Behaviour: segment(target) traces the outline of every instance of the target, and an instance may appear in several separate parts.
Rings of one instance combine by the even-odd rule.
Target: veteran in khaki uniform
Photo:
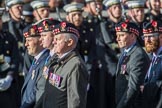
[[[96,98],[96,93],[95,95],[96,89],[95,84],[96,81],[95,76],[96,72],[95,68],[96,69],[95,65],[96,55],[95,50],[96,52],[95,41],[95,32],[90,31],[90,29],[87,24],[84,24],[83,21],[83,15],[82,17],[83,7],[84,5],[81,3],[71,2],[73,3],[68,4],[64,6],[64,10],[65,10],[67,14],[66,16],[66,20],[71,23],[75,25],[78,31],[79,31],[80,37],[78,41],[77,48],[81,56],[85,62],[87,67],[88,72],[90,76],[89,84],[87,89],[88,93],[87,98],[87,104],[94,103],[94,101]],[[88,104],[87,107],[89,107]]]
[[[55,27],[53,31],[55,36],[54,44],[55,46],[55,51],[57,54],[59,59],[57,64],[53,66],[49,69],[49,74],[46,85],[44,94],[40,103],[40,107],[39,105],[34,108],[86,108],[87,85],[88,83],[88,72],[87,72],[85,64],[78,53],[75,50],[79,36],[79,34],[77,30],[73,24],[65,22],[61,22],[58,26]]]

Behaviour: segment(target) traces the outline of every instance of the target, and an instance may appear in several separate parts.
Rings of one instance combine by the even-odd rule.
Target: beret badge
[[[154,28],[154,31],[158,31],[157,25],[157,21],[152,21],[151,23]]]
[[[63,22],[59,25],[61,25],[61,31],[67,31],[65,30],[66,26],[66,22]]]
[[[44,30],[49,30],[49,26],[46,21],[43,21]]]
[[[126,23],[122,23],[122,25],[121,26],[123,31],[128,31],[127,28],[127,24]]]
[[[35,29],[33,28],[30,29],[30,34],[33,35],[37,34],[35,33]]]

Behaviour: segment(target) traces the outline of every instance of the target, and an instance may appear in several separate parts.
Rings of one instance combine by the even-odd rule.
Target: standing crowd
[[[162,108],[162,12],[161,14],[162,2],[158,0],[84,0],[29,0],[2,0],[1,2],[0,15],[0,107],[3,108]]]

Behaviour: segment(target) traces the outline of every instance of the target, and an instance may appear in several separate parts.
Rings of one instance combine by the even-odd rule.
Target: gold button
[[[11,52],[8,50],[5,52],[8,54]]]
[[[4,42],[7,44],[10,42],[6,41]]]
[[[86,33],[85,29],[84,31],[83,29],[83,33]]]
[[[86,50],[83,52],[86,54],[89,52]]]
[[[150,18],[148,17],[145,19],[150,20]]]
[[[86,38],[85,42],[88,43],[88,40]]]
[[[109,28],[112,28],[112,25],[109,25]]]
[[[93,28],[90,28],[90,31],[93,32]]]
[[[88,23],[91,23],[93,21],[89,19],[88,18]]]

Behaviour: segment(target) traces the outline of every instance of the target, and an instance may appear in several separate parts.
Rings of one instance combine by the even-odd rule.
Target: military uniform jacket
[[[160,14],[156,16],[154,15],[149,11],[149,12],[145,14],[145,20],[144,18],[145,22],[149,22],[153,20],[158,21],[162,21],[162,14],[160,12]]]
[[[33,58],[30,58],[28,54],[27,54],[24,56],[25,53],[28,53],[24,51],[26,50],[24,44],[25,40],[23,34],[23,30],[25,27],[23,21],[17,22],[13,19],[11,18],[12,19],[7,22],[4,22],[3,25],[3,30],[4,30],[11,33],[13,37],[14,37],[18,44],[18,52],[19,58],[17,58],[19,62],[18,72],[22,72],[23,70],[23,68],[25,69],[24,70],[30,69],[29,68],[31,64],[30,60]],[[24,64],[25,62],[25,65]],[[24,67],[23,66],[24,66],[26,67]]]
[[[149,64],[149,59],[147,55],[143,49],[137,44],[135,44],[133,48],[129,51],[123,59],[121,63],[118,63],[116,75],[116,85],[115,83],[116,89],[115,87],[116,91],[116,103],[117,107],[115,108],[136,108],[135,106],[134,106],[139,95],[140,89],[140,85],[142,85],[144,80],[145,75],[147,71]],[[138,108],[140,107],[136,107]]]
[[[4,57],[5,61],[6,62],[10,64],[10,71],[14,72],[14,75],[16,75],[17,70],[18,66],[18,62],[17,58],[18,52],[18,47],[16,41],[12,36],[11,34],[3,31],[1,31],[0,34],[0,55],[1,53]]]
[[[161,108],[162,106],[162,102],[161,104],[162,100],[162,50],[161,47],[159,52],[160,53],[158,53],[156,58],[152,65],[150,65],[150,76],[148,77],[149,70],[148,72],[145,79],[144,89],[143,93],[145,102],[143,103],[145,103],[145,107],[150,108]]]
[[[7,33],[9,32],[0,31],[0,54],[2,58],[0,58],[6,62],[6,63],[10,64],[9,68],[7,64],[7,66],[4,66],[1,62],[0,65],[0,79],[6,77],[6,75],[12,74],[13,80],[11,85],[10,88],[5,91],[0,91],[0,104],[1,108],[17,108],[18,98],[17,99],[18,91],[17,93],[18,86],[17,79],[17,75],[18,59],[17,61],[18,56],[17,55],[18,49],[16,41],[11,34]]]
[[[81,56],[84,60],[87,65],[87,69],[90,71],[94,62],[95,58],[96,60],[95,51],[95,47],[96,49],[95,44],[95,34],[92,29],[92,32],[90,28],[89,28],[85,25],[81,25],[78,30],[80,34],[80,36],[77,47],[78,47],[79,52]]]
[[[40,76],[40,72],[43,72],[40,70],[42,70],[47,56],[48,56],[49,53],[47,49],[36,62],[34,65],[33,64],[27,75],[25,79],[25,81],[22,88],[21,92],[22,96],[22,106],[25,106],[23,105],[28,104],[28,107],[21,107],[24,108],[29,108],[34,105],[34,104],[36,100],[36,89],[39,89],[35,87],[37,86],[36,85],[37,81]]]
[[[49,73],[49,77],[47,81],[43,98],[43,108],[86,108],[86,102],[88,78],[88,74],[86,69],[85,64],[78,54],[74,51],[72,51],[63,58],[58,61],[58,64],[51,68],[50,67]]]

